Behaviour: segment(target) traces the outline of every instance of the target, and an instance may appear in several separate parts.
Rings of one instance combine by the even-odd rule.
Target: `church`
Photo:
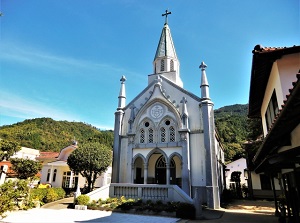
[[[209,95],[209,86],[206,71],[207,65],[201,62],[199,75],[190,75],[199,80],[199,96],[183,88],[183,83],[180,76],[180,64],[172,38],[167,18],[170,13],[166,9],[165,21],[157,47],[153,63],[153,73],[148,76],[148,85],[130,102],[126,104],[125,75],[120,78],[120,92],[118,98],[118,106],[115,114],[113,160],[112,169],[112,183],[140,186],[147,185],[158,185],[162,187],[174,186],[192,199],[197,189],[203,203],[207,203],[208,207],[216,209],[220,207],[220,196],[224,186],[224,153],[219,139],[215,129],[213,103]]]

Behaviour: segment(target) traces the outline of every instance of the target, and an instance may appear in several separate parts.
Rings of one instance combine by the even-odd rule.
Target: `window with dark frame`
[[[274,89],[266,111],[265,116],[267,128],[268,130],[270,129],[275,118],[279,111],[279,109],[277,99],[276,93],[275,89]]]
[[[261,189],[264,190],[272,190],[270,178],[269,176],[262,174],[260,174]]]

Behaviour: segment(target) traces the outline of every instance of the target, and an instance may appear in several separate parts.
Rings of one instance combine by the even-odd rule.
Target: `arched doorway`
[[[167,178],[166,180],[167,172],[167,164],[164,156],[162,154],[157,160],[155,166],[155,182],[158,184],[166,184]],[[170,165],[170,184],[176,184],[176,166],[174,161],[172,158]]]
[[[143,184],[144,182],[144,169],[143,165],[144,163],[141,157],[138,157],[135,161],[134,166],[135,170],[134,177],[134,183],[137,184]]]

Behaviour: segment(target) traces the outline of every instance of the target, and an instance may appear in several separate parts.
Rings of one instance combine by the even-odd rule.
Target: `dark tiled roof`
[[[300,46],[286,47],[263,47],[260,45],[256,45],[252,51],[253,55],[252,63],[251,78],[250,84],[249,101],[249,109],[248,116],[251,118],[260,117],[260,111],[264,96],[265,91],[273,64],[276,60],[280,58],[284,55],[286,55],[300,52]]]
[[[289,91],[289,95],[286,95],[286,100],[284,100],[284,103],[276,116],[274,121],[271,126],[268,133],[253,159],[254,163],[258,166],[266,156],[277,152],[276,148],[286,145],[290,145],[290,134],[296,127],[300,122],[300,72],[296,74],[297,80],[292,83],[292,87]]]

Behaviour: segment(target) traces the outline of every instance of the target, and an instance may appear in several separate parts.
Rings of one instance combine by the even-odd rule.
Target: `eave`
[[[249,101],[248,118],[260,118],[261,116],[260,112],[266,88],[269,78],[273,64],[275,61],[285,55],[296,53],[300,53],[300,46],[296,46],[290,47],[279,48],[263,47],[259,45],[255,45],[253,52],[252,65],[250,87],[249,97]]]
[[[263,141],[262,145],[261,145],[253,159],[253,162],[257,169],[258,172],[262,165],[263,166],[267,165],[267,162],[269,162],[269,158],[277,154],[277,149],[283,146],[287,146],[291,145],[290,138],[291,133],[297,126],[300,122],[300,72],[295,76],[297,76],[297,81],[293,83],[293,87],[290,91],[290,94],[286,96],[286,99],[279,113],[276,117],[274,122],[270,129],[268,134]]]

